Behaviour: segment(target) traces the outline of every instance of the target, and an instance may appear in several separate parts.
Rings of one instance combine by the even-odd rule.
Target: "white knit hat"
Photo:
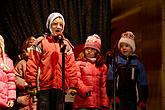
[[[101,41],[100,37],[96,34],[92,34],[94,35],[88,36],[88,38],[86,40],[84,48],[88,47],[93,48],[99,51],[98,52],[102,51],[101,50]]]
[[[120,48],[120,43],[123,43],[121,42],[129,44],[132,48],[133,52],[135,52],[136,46],[135,48],[135,43],[134,38],[135,38],[134,34],[130,31],[128,31],[126,32],[121,34],[121,37],[118,43],[118,48]]]
[[[51,27],[50,27],[52,22],[54,22],[52,21],[58,17],[60,17],[63,21],[63,28],[62,33],[64,30],[65,23],[64,18],[60,13],[56,12],[55,12],[53,13],[52,13],[48,16],[46,24],[46,28],[50,30],[50,32],[52,32]]]

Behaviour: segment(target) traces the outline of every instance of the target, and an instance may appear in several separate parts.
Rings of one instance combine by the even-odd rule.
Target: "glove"
[[[140,100],[138,103],[138,105],[142,110],[146,110],[146,103],[144,101]]]
[[[73,97],[77,92],[76,89],[69,89],[68,93],[69,91],[69,95],[70,93]]]
[[[119,97],[116,97],[116,104],[119,104],[120,102],[120,101]],[[112,98],[111,101],[111,103],[114,103],[114,98]]]
[[[7,104],[8,107],[13,107],[14,105],[14,100],[9,100]]]

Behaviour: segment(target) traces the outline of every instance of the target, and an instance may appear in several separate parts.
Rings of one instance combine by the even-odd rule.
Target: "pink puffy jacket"
[[[15,84],[16,80],[15,76],[14,71],[13,61],[10,59],[5,55],[6,63],[7,66],[9,67],[8,70],[4,70],[3,60],[4,59],[0,58],[0,63],[1,61],[0,66],[0,108],[3,107],[7,107],[7,104],[8,100],[15,100],[16,98],[16,86]]]
[[[94,63],[79,61],[78,60],[77,64],[79,67],[81,73],[78,74],[78,86],[77,95],[75,97],[74,103],[74,107],[75,109],[80,108],[97,108],[99,109],[103,106],[108,108],[109,106],[109,101],[106,92],[106,86],[107,68],[105,64],[102,67],[96,68]],[[91,95],[88,97],[86,97],[86,93],[89,91],[91,91]]]

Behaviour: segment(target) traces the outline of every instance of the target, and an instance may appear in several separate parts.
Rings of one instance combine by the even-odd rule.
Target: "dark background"
[[[71,36],[73,44],[81,44],[85,42],[86,37],[95,33],[101,36],[102,40],[103,47],[103,51],[106,51],[109,47],[110,49],[110,30],[111,32],[110,25],[111,21],[110,14],[110,1],[108,0],[1,0],[0,5],[0,34],[4,37],[5,41],[6,51],[10,57],[11,57],[14,61],[16,56],[17,58],[18,51],[23,42],[27,37],[32,35],[36,37],[37,37],[45,33],[46,21],[49,14],[53,12],[59,12],[64,16],[65,22],[65,31],[67,34]]]
[[[5,41],[6,51],[13,60],[17,57],[18,51],[23,41],[29,36],[33,35],[37,37],[45,33],[46,21],[49,14],[53,12],[60,12],[64,16],[66,24],[65,31],[72,37],[69,37],[76,47],[80,44],[84,43],[87,36],[95,33],[101,36],[102,40],[102,49],[103,53],[114,48],[116,43],[119,39],[121,34],[122,33],[128,30],[132,31],[135,35],[136,47],[136,52],[144,65],[145,65],[148,78],[149,88],[149,98],[147,102],[147,110],[165,110],[165,57],[165,5],[165,0],[0,0],[0,34],[4,37]],[[80,47],[75,49],[79,51],[82,49],[83,45],[80,45]]]

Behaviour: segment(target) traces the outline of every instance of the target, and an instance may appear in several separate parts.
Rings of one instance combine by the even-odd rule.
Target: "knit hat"
[[[130,45],[132,48],[133,52],[135,52],[136,46],[135,48],[135,43],[134,38],[135,38],[134,34],[130,31],[128,31],[126,32],[121,34],[121,37],[118,43],[118,48],[120,48],[120,44],[122,43],[126,43]]]
[[[54,22],[52,21],[58,17],[60,17],[63,21],[63,28],[62,33],[64,30],[65,23],[64,18],[60,13],[56,12],[55,12],[53,13],[52,13],[48,16],[46,24],[46,28],[50,30],[50,32],[52,32],[51,27],[50,27],[52,22]]]
[[[92,34],[94,35],[88,36],[88,38],[86,40],[84,48],[91,47],[89,48],[93,48],[99,51],[98,52],[102,51],[101,50],[101,41],[100,37],[96,34]]]

